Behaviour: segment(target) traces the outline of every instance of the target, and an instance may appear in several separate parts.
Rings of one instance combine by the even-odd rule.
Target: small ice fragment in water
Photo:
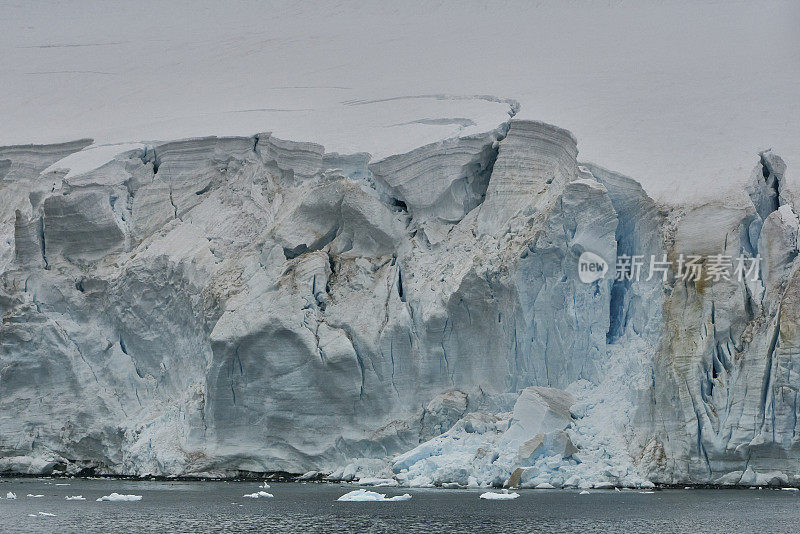
[[[41,494],[35,494],[37,495],[31,494],[27,494],[27,497],[32,498],[40,498],[44,496]]]
[[[114,492],[109,495],[103,496],[95,500],[98,502],[106,501],[115,502],[123,502],[140,501],[143,497],[140,495],[129,495],[119,494]]]
[[[267,492],[263,491],[259,491],[257,492],[243,495],[243,497],[248,498],[252,498],[256,499],[262,497],[269,498],[273,497],[273,495]]]
[[[65,500],[72,501],[85,501],[86,499],[81,495],[78,495],[74,496],[67,496],[66,495]]]
[[[390,497],[388,497],[384,494],[362,489],[358,489],[347,493],[338,498],[337,501],[350,502],[388,502],[405,501],[411,499],[411,495],[406,493],[406,494]]]
[[[49,517],[55,517],[56,515],[51,513],[45,512],[39,511],[41,512],[38,512],[39,515]]]
[[[13,500],[17,498],[15,494],[9,491],[6,495],[6,499],[8,499]]]
[[[590,494],[590,492],[586,490],[582,490],[579,494],[581,495]]]
[[[784,491],[798,491],[798,488],[790,487],[783,487],[785,488],[780,488]]]
[[[271,486],[266,483],[267,482],[263,482],[263,483],[259,488],[265,489],[269,489],[270,487]]]
[[[509,500],[518,498],[519,494],[515,492],[509,493],[506,489],[502,492],[486,492],[481,494],[479,498],[489,500]]]

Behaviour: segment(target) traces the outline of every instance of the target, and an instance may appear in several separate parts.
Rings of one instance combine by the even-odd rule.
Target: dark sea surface
[[[171,482],[81,479],[0,479],[0,531],[25,533],[168,532],[466,532],[629,533],[633,532],[762,533],[800,531],[800,496],[798,492],[775,490],[659,490],[652,492],[601,490],[582,495],[576,490],[519,490],[520,498],[508,501],[479,500],[479,490],[370,488],[390,496],[410,492],[412,500],[399,502],[337,502],[337,498],[357,486],[332,484],[272,483],[269,491],[275,498],[248,499],[242,496],[259,490],[257,482]],[[97,497],[114,493],[142,495],[141,502],[96,502]],[[86,501],[65,501],[66,495],[83,495]],[[16,501],[4,498],[9,490],[17,495]],[[44,497],[27,497],[28,493]]]

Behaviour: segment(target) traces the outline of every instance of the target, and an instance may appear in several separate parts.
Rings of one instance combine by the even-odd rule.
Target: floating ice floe
[[[109,495],[103,496],[95,500],[98,502],[108,501],[113,502],[125,502],[140,501],[143,497],[140,495],[131,495],[120,494],[113,492]]]
[[[590,494],[591,492],[586,490],[582,490],[579,494],[581,495]]]
[[[487,500],[510,500],[518,498],[519,494],[515,492],[510,492],[505,491],[501,492],[486,492],[481,494],[479,498]]]
[[[66,495],[65,500],[72,501],[85,501],[86,499],[81,495],[77,495],[73,496],[67,496]]]
[[[27,497],[32,498],[40,498],[44,496],[41,494],[29,494],[31,493],[27,494]]]
[[[243,497],[248,498],[255,498],[253,499],[262,498],[272,498],[273,496],[272,494],[264,491],[259,491],[257,492],[243,495]]]
[[[57,515],[52,513],[44,512],[41,511],[37,513],[41,516],[50,517],[54,517]]]
[[[338,498],[337,501],[350,502],[392,502],[409,500],[412,498],[410,494],[404,494],[392,497],[388,497],[384,494],[362,489],[358,489],[347,493]]]
[[[784,491],[793,491],[795,492],[799,490],[798,488],[790,487],[783,487],[785,488],[780,488]]]
[[[6,495],[6,499],[8,499],[13,500],[17,498],[16,496],[17,495],[12,492],[8,492]]]
[[[265,482],[263,482],[263,484],[258,487],[264,489],[269,489],[270,487],[270,485]]]
[[[56,483],[55,486],[68,486],[71,484],[67,483]]]

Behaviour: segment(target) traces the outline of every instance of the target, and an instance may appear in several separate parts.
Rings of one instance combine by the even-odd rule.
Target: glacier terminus
[[[384,154],[330,152],[320,144],[259,133],[250,137],[210,137],[105,145],[86,139],[56,144],[0,146],[0,471],[7,474],[232,477],[278,472],[379,485],[467,487],[601,488],[685,484],[800,486],[800,282],[798,188],[778,153],[753,153],[753,170],[744,188],[722,189],[715,199],[656,201],[632,178],[580,159],[576,137],[558,126],[519,118],[515,101],[494,99],[495,122],[437,118],[432,124],[453,126],[456,133]],[[616,280],[614,258],[637,255],[673,260],[683,254],[761,258],[758,277],[684,280],[676,276]],[[578,275],[579,257],[587,252],[609,263],[610,272],[585,284]]]

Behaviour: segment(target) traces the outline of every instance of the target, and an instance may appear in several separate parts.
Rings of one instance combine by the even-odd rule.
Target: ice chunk
[[[518,498],[519,494],[515,492],[510,492],[505,491],[501,492],[486,492],[481,494],[479,498],[487,500],[510,500]]]
[[[103,496],[95,500],[98,502],[108,501],[113,502],[127,502],[140,501],[143,497],[140,495],[124,494],[120,494],[113,492],[109,495]]]
[[[41,516],[50,517],[54,517],[57,515],[52,513],[44,512],[41,511],[37,513]]]
[[[13,500],[17,498],[15,493],[9,492],[6,495],[6,499]]]
[[[350,502],[379,502],[402,501],[410,500],[412,496],[408,493],[391,497],[388,497],[384,494],[362,489],[358,489],[347,493],[338,498],[337,501]]]
[[[40,498],[44,496],[41,494],[29,494],[31,493],[27,494],[27,497],[32,498]]]
[[[272,498],[273,496],[272,494],[264,491],[260,491],[252,493],[243,495],[243,497],[248,498],[258,499],[259,498]]]
[[[65,500],[72,501],[85,501],[86,499],[81,495],[77,495],[73,496],[67,496],[66,495]]]

